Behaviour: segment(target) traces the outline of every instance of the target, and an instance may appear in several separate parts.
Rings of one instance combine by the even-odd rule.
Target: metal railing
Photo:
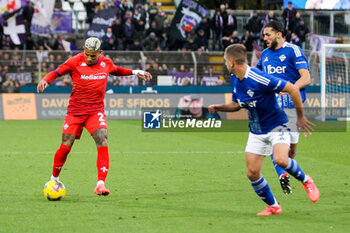
[[[225,66],[223,56],[223,52],[195,52],[141,51],[104,51],[103,55],[112,59],[117,66],[133,69],[141,69],[149,71],[155,78],[151,83],[139,82],[138,85],[157,85],[157,76],[164,75],[168,75],[172,72],[179,73],[190,73],[194,79],[192,85],[203,85],[203,77],[218,77],[220,81],[219,85],[230,85],[230,76]],[[21,85],[34,85],[49,72],[56,69],[57,67],[70,57],[78,53],[78,51],[74,52],[54,51],[0,51],[0,83],[4,83],[7,78],[16,79],[21,82]],[[307,57],[309,62],[312,81],[311,85],[320,85],[320,60],[318,52],[304,51]],[[248,65],[259,57],[259,53],[248,53]]]

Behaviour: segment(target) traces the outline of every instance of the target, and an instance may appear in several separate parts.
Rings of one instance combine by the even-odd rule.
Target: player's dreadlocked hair
[[[283,37],[286,37],[287,33],[287,30],[281,22],[277,21],[272,21],[268,23],[265,26],[265,28],[272,28],[273,31],[277,32],[281,32]]]

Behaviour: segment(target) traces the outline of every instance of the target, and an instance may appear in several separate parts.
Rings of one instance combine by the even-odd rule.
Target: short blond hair
[[[225,56],[230,59],[231,58],[233,58],[237,64],[242,64],[246,63],[247,57],[247,51],[245,46],[241,44],[233,44],[229,46],[225,49]]]
[[[91,38],[86,39],[84,46],[87,50],[92,51],[99,51],[101,48],[101,42],[98,38],[94,37],[89,37]]]

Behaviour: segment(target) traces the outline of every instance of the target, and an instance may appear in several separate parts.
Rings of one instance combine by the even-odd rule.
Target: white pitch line
[[[191,151],[193,152],[185,151],[165,151],[161,152],[159,151],[155,152],[151,152],[145,151],[144,152],[140,151],[127,151],[123,152],[109,152],[109,154],[241,154],[245,152],[243,151],[227,151],[219,152],[199,151]],[[55,152],[17,152],[11,151],[13,152],[8,152],[0,151],[0,154],[54,154]],[[96,152],[90,152],[72,152],[69,154],[96,154]]]

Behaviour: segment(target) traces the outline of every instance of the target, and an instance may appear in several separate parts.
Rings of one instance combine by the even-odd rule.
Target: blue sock
[[[278,203],[271,191],[269,186],[267,182],[262,175],[261,178],[256,181],[252,182],[251,183],[252,186],[257,194],[267,205],[272,206],[272,205],[277,207]]]
[[[296,160],[289,158],[288,159],[288,166],[285,168],[287,172],[302,182],[306,182],[307,180],[305,174],[296,161]]]
[[[279,178],[282,174],[286,173],[286,171],[275,163],[273,159],[273,155],[272,153],[270,157],[271,159],[273,164],[276,171],[278,175]]]

